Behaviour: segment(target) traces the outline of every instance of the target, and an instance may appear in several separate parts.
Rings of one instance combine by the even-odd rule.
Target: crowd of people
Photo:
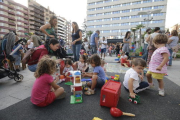
[[[95,87],[102,87],[105,83],[106,78],[107,80],[106,69],[104,68],[105,60],[106,55],[112,56],[113,54],[117,55],[121,53],[121,58],[126,59],[130,59],[129,55],[132,45],[131,31],[127,31],[123,39],[123,43],[108,43],[106,37],[100,37],[100,32],[101,31],[97,30],[91,35],[89,43],[86,37],[82,42],[82,30],[78,26],[77,22],[72,22],[72,44],[66,44],[60,36],[58,37],[55,32],[55,28],[57,25],[57,17],[52,16],[48,24],[41,26],[40,29],[43,33],[47,35],[45,42],[43,43],[37,33],[31,35],[27,42],[26,46],[19,48],[13,56],[15,59],[15,67],[18,72],[20,70],[21,54],[23,51],[27,53],[33,49],[36,50],[31,53],[31,57],[28,61],[28,68],[31,72],[35,72],[35,81],[32,90],[31,98],[31,102],[36,105],[42,107],[46,106],[50,104],[56,99],[60,99],[65,97],[65,90],[57,84],[59,80],[59,76],[54,78],[51,76],[56,73],[57,64],[60,64],[63,60],[63,50],[67,50],[72,49],[73,53],[73,58],[72,60],[68,58],[64,61],[65,65],[63,69],[62,73],[65,77],[69,76],[69,71],[74,70],[80,70],[82,73],[82,77],[90,77],[92,78],[91,82],[86,82],[82,84],[90,88],[84,94],[89,95],[95,94]],[[153,78],[157,79],[159,86],[159,95],[163,96],[165,95],[163,78],[167,71],[167,62],[170,67],[172,64],[172,58],[179,49],[179,44],[178,46],[179,39],[178,34],[176,30],[174,30],[170,33],[162,34],[159,27],[154,28],[154,33],[151,33],[152,29],[147,29],[146,32],[144,46],[144,50],[142,58],[137,58],[133,59],[129,65],[130,69],[126,72],[123,84],[126,90],[129,91],[129,95],[134,99],[136,94],[137,93],[146,89],[154,86],[152,79]],[[147,65],[149,68],[146,75],[148,82],[143,81],[144,75],[144,71],[143,70]],[[90,64],[93,68],[93,73],[88,72]],[[18,35],[16,35],[16,41],[18,41]],[[14,51],[18,45],[17,45],[13,47]],[[139,77],[142,81],[139,83]]]

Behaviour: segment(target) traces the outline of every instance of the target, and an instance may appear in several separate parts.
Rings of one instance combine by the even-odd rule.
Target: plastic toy
[[[130,67],[130,63],[127,59],[121,58],[121,65],[126,67]]]
[[[115,75],[115,76],[114,80],[117,81],[118,81],[120,76],[119,75]]]
[[[133,41],[132,45],[131,52],[134,52],[135,48],[135,45]]]
[[[108,80],[108,82],[102,87],[101,91],[100,100],[100,104],[101,106],[112,107],[116,107],[118,103],[120,94],[121,92],[121,83],[119,82],[111,81],[113,80]]]
[[[140,50],[139,56],[142,56],[142,50],[143,52],[142,47],[141,45]]]
[[[91,120],[103,120],[97,117],[95,117]]]
[[[141,103],[140,102],[140,96],[136,95],[135,98],[133,98],[129,97],[129,101],[134,103],[135,104]]]
[[[119,58],[115,59],[115,61],[119,61],[120,60],[120,56],[121,56],[119,53],[117,57]]]
[[[114,117],[119,117],[123,115],[134,117],[135,115],[136,114],[122,112],[120,109],[113,107],[110,109],[110,114]]]
[[[83,78],[85,79],[81,79],[81,82],[87,81],[91,81],[91,78],[86,78],[88,79]]]
[[[70,71],[71,74],[73,78],[73,83],[72,81],[73,85],[71,85],[71,92],[73,92],[73,96],[72,94],[71,97],[70,103],[73,104],[82,103],[82,87],[81,76],[81,72],[79,71]]]

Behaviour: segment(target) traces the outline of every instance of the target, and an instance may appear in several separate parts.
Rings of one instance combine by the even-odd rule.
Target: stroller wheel
[[[14,80],[18,82],[22,81],[24,77],[22,76],[24,75],[18,74],[14,77]]]
[[[9,78],[13,79],[14,78],[14,74],[10,72],[8,75]]]

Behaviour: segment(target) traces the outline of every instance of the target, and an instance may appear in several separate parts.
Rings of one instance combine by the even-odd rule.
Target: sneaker
[[[153,83],[149,83],[149,88],[154,88],[154,84]]]
[[[164,96],[165,94],[164,90],[159,90],[159,94],[160,96]]]
[[[58,97],[55,99],[62,99],[66,97],[66,92],[64,90],[63,94],[62,94]]]
[[[84,93],[86,95],[91,95],[95,94],[95,90],[88,89],[89,90]]]

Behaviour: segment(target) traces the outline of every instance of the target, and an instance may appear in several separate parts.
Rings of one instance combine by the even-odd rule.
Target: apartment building
[[[118,38],[123,38],[126,32],[137,25],[142,24],[146,26],[146,27],[141,30],[145,31],[147,27],[151,27],[151,28],[155,27],[159,27],[164,30],[165,28],[166,14],[167,4],[167,0],[87,0],[87,31],[94,31],[98,29],[100,30],[101,34],[101,36],[105,36],[111,38],[115,37]]]
[[[64,38],[64,42],[65,41],[68,43],[72,40],[71,35],[71,22],[68,21],[64,18],[60,16],[57,16],[58,20],[57,29],[57,34],[58,38],[60,35],[63,40]]]
[[[29,33],[29,25],[28,18],[29,20],[28,13],[28,8],[22,5],[11,0],[0,0],[0,36],[3,36],[10,31],[16,31],[16,33],[17,33],[19,37],[26,37],[24,33]]]

